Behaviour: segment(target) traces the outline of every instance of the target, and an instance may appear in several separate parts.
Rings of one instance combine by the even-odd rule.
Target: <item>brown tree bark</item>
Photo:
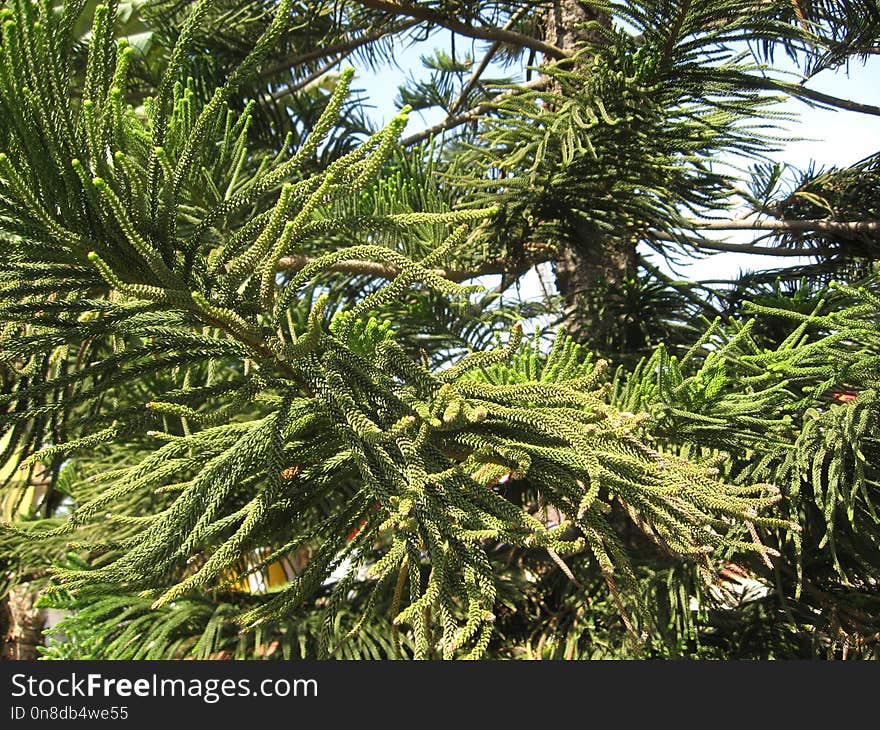
[[[627,306],[623,283],[636,277],[638,257],[634,246],[622,240],[596,234],[585,226],[575,232],[575,239],[562,242],[554,261],[557,286],[563,301],[562,323],[571,337],[608,357],[635,350],[643,345],[637,324]]]
[[[37,646],[43,646],[43,629],[45,622],[45,610],[33,607],[38,593],[29,583],[21,583],[12,587],[7,597],[0,608],[5,614],[0,622],[5,628],[0,660],[32,660],[38,658]]]
[[[599,235],[585,224],[573,230],[571,237],[561,242],[554,263],[558,290],[563,300],[562,322],[573,338],[598,350],[601,354],[614,356],[617,350],[640,346],[627,335],[634,329],[626,317],[620,284],[636,276],[638,261],[635,246],[621,237]],[[543,15],[544,40],[570,53],[591,38],[591,30],[582,26],[591,20],[606,24],[611,22],[609,17],[575,0],[554,0]]]

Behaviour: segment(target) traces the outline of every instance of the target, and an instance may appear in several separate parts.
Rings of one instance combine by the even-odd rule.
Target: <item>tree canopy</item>
[[[876,54],[880,19],[877,3],[783,0],[478,2],[155,0],[104,3],[15,0],[0,12],[0,434],[7,653],[23,652],[19,613],[51,606],[67,614],[41,654],[49,658],[292,658],[878,657],[880,632],[879,388],[877,155],[846,168],[790,173],[767,157],[778,145],[776,105],[786,98],[878,116],[880,108],[811,90],[812,76]],[[715,285],[673,280],[644,255],[649,249],[671,260],[718,248],[810,257],[810,264]],[[451,48],[424,54],[425,71],[398,91],[402,108],[385,128],[374,129],[357,90],[356,68],[381,69],[400,45],[424,43],[442,31]],[[518,298],[518,282],[538,266],[550,266],[555,278],[541,302]],[[409,113],[441,109],[443,120],[426,130],[407,128]],[[754,243],[720,243],[713,231],[755,230]],[[777,57],[797,62],[804,77],[792,82],[773,70]]]

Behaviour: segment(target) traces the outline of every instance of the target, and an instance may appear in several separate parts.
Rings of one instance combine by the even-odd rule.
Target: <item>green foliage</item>
[[[538,551],[568,576],[564,555],[594,564],[614,596],[619,582],[636,595],[637,576],[608,516],[617,504],[650,539],[709,570],[709,554],[753,553],[767,560],[778,551],[762,543],[759,531],[787,533],[789,520],[767,513],[781,496],[763,483],[734,484],[718,479],[714,458],[687,458],[651,445],[648,410],[614,406],[598,363],[594,367],[574,343],[560,335],[546,359],[520,347],[521,328],[515,325],[504,347],[476,350],[443,367],[412,358],[382,314],[417,284],[437,298],[456,299],[475,290],[442,277],[436,267],[475,239],[469,234],[498,208],[427,209],[378,203],[392,193],[381,185],[407,114],[324,166],[313,164],[345,101],[353,71],[343,72],[321,116],[296,150],[267,151],[249,137],[253,106],[233,103],[261,71],[270,52],[289,30],[291,3],[282,1],[244,57],[215,88],[203,89],[187,71],[212,3],[198,2],[182,25],[154,94],[137,107],[127,101],[131,49],[114,41],[114,7],[96,6],[82,85],[63,62],[76,13],[18,0],[4,11],[0,85],[0,307],[2,327],[4,457],[35,473],[40,463],[53,475],[71,457],[83,472],[69,487],[73,513],[59,526],[21,522],[7,529],[17,540],[74,541],[76,555],[56,567],[43,599],[78,608],[68,626],[76,655],[134,657],[260,653],[264,638],[232,638],[229,621],[279,639],[283,656],[334,655],[439,657],[482,656],[491,645],[500,577],[491,555],[499,546]],[[383,266],[387,283],[341,303],[328,318],[327,274],[352,261]],[[276,590],[241,601],[223,598],[236,584],[291,556],[308,556],[291,580]],[[554,524],[529,511],[505,485],[505,474],[538,485],[541,503],[561,515]],[[713,374],[693,403],[710,401],[721,390]],[[392,626],[381,635],[371,623],[381,614]],[[358,615],[347,609],[352,595],[363,596]],[[317,642],[300,638],[320,625]],[[48,655],[66,656],[57,644]]]
[[[687,218],[730,205],[738,176],[713,164],[720,150],[758,157],[775,143],[760,130],[774,118],[763,91],[799,93],[730,49],[745,40],[769,57],[778,46],[817,69],[872,50],[877,15],[848,3],[640,2],[589,4],[627,26],[594,22],[575,57],[543,68],[547,83],[490,100],[499,88],[452,48],[426,59],[433,75],[401,92],[415,106],[460,112],[480,103],[488,119],[462,128],[461,141],[401,150],[406,111],[375,133],[359,116],[352,71],[330,71],[347,52],[374,66],[392,42],[452,20],[541,36],[543,13],[523,3],[435,3],[436,23],[374,13],[347,2],[334,14],[313,3],[177,2],[96,4],[14,1],[0,15],[0,476],[4,529],[0,530],[0,597],[17,582],[45,589],[39,603],[68,611],[43,653],[46,658],[509,658],[878,656],[878,374],[880,301],[876,280],[824,289],[829,280],[861,278],[874,249],[871,235],[785,235],[780,245],[812,245],[844,254],[765,285],[755,276],[711,306],[696,289],[647,267],[608,290],[625,305],[621,316],[601,292],[597,312],[628,345],[613,374],[593,352],[612,350],[595,337],[590,348],[561,333],[522,340],[521,321],[553,314],[554,299],[541,306],[511,301],[506,289],[524,270],[568,246],[589,257],[598,238],[622,250],[644,240],[668,256],[684,243]],[[746,199],[757,210],[783,218],[857,221],[875,211],[875,157],[848,169],[806,173],[785,193],[781,166],[759,164]],[[461,285],[486,265],[505,274],[496,291]],[[498,41],[486,53],[510,61],[524,49]]]
[[[803,527],[786,551],[787,534],[779,534],[773,540],[786,559],[774,564],[775,586],[786,612],[774,620],[787,623],[792,636],[808,631],[796,626],[812,625],[818,636],[843,636],[848,649],[876,652],[876,579],[880,558],[878,443],[877,359],[880,348],[876,325],[879,314],[876,278],[861,287],[836,286],[804,313],[793,307],[746,306],[757,315],[742,325],[725,326],[714,322],[701,343],[680,360],[661,348],[630,374],[619,373],[613,401],[620,407],[648,410],[655,418],[654,436],[666,447],[684,453],[724,450],[731,454],[724,471],[736,483],[749,484],[765,478],[783,491],[785,511]],[[752,332],[767,319],[790,323],[789,334],[780,342],[768,346],[766,335],[756,338]]]
[[[770,108],[783,98],[755,93],[762,68],[731,44],[757,37],[791,36],[791,28],[768,13],[747,13],[754,3],[722,0],[708,3],[590,3],[628,23],[626,28],[594,24],[591,37],[565,62],[542,68],[550,82],[537,90],[512,90],[491,105],[495,113],[487,122],[469,153],[461,157],[461,185],[485,188],[488,183],[471,175],[472,165],[495,180],[486,194],[506,204],[494,235],[509,240],[512,255],[529,242],[548,240],[589,251],[597,237],[613,237],[619,248],[645,241],[665,253],[671,240],[686,243],[687,218],[728,207],[737,172],[711,163],[722,152],[758,157],[774,149],[777,142],[766,129],[781,115]]]

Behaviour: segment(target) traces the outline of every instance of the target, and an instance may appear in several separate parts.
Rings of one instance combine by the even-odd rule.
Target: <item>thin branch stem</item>
[[[799,98],[801,97],[824,104],[845,110],[857,112],[871,115],[880,116],[880,107],[875,105],[862,103],[836,97],[826,93],[804,87],[798,87],[798,91],[791,91],[792,95]]]
[[[287,96],[298,92],[328,72],[345,58],[347,54],[339,54],[333,59],[324,64],[306,77],[289,85],[285,85],[271,94],[271,100],[277,102]]]
[[[491,61],[495,54],[502,45],[502,41],[495,41],[488,50],[484,56],[481,62],[473,71],[468,81],[464,86],[456,99],[449,109],[449,116],[452,116],[462,105],[466,101],[467,96],[477,83]],[[529,9],[529,5],[524,5],[515,12],[504,26],[504,30],[510,30],[525,13]]]
[[[872,105],[841,98],[803,86],[799,84],[789,83],[770,78],[753,77],[754,87],[784,92],[806,103],[812,102],[848,111],[852,111],[876,116],[880,116],[880,106]]]
[[[665,45],[661,58],[660,66],[663,67],[671,56],[679,37],[683,23],[689,13],[691,4],[690,0],[686,0],[681,5],[675,21],[669,32],[669,36]]]
[[[380,28],[372,32],[366,32],[359,36],[323,46],[319,45],[307,52],[282,59],[261,72],[260,77],[266,78],[302,64],[335,55],[346,56],[361,47],[380,40],[386,36],[408,30],[418,24],[419,20],[409,20],[399,25]]]
[[[771,234],[801,234],[814,233],[834,235],[842,235],[875,234],[880,233],[880,221],[873,220],[857,221],[834,221],[819,219],[815,220],[763,220],[691,221],[691,226],[694,230],[731,231],[765,231]],[[651,237],[658,240],[687,243],[697,249],[781,257],[794,257],[825,256],[840,255],[841,249],[831,246],[801,247],[761,246],[751,243],[732,243],[697,237],[689,237],[675,236],[657,231],[650,231]]]
[[[687,241],[697,249],[725,252],[741,253],[779,257],[794,257],[827,256],[839,254],[840,250],[826,247],[802,248],[765,247],[751,244],[733,244],[720,241],[692,238]]]
[[[468,123],[493,110],[503,99],[533,90],[543,88],[547,83],[547,78],[540,78],[507,90],[489,99],[458,115],[448,117],[441,122],[401,140],[401,145],[406,148],[426,140],[435,135],[452,128]]]
[[[745,230],[768,231],[779,234],[812,232],[840,234],[873,233],[880,232],[880,221],[836,221],[818,220],[762,221],[729,220],[725,221],[692,221],[694,230]],[[684,238],[657,231],[651,231],[650,235],[655,239],[673,242],[684,242],[698,249],[782,257],[813,256],[828,256],[840,254],[840,249],[833,247],[768,247],[751,244],[740,244],[695,237]],[[471,268],[432,268],[433,274],[458,283],[483,276],[503,274],[518,276],[524,273],[503,259],[486,261]],[[353,259],[338,262],[327,269],[333,272],[392,279],[401,274],[401,269],[380,262]],[[277,269],[281,272],[296,273],[314,260],[307,255],[293,255],[279,258]],[[549,252],[546,259],[536,259],[532,264],[539,264],[553,259]]]
[[[517,32],[490,26],[473,26],[467,23],[450,18],[428,7],[395,0],[355,0],[359,5],[371,9],[384,11],[398,15],[403,15],[446,28],[463,36],[484,40],[497,41],[535,50],[555,59],[563,59],[571,56],[568,52],[551,44]]]
[[[820,219],[808,219],[806,220],[760,220],[756,221],[742,220],[714,221],[694,221],[692,224],[695,230],[754,230],[769,231],[777,233],[802,233],[813,232],[835,234],[857,234],[876,233],[880,232],[880,220],[839,221]]]

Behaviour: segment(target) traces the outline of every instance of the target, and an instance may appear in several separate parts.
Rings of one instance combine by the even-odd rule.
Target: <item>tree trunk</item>
[[[577,240],[567,240],[562,243],[554,262],[558,289],[563,300],[562,322],[566,327],[568,334],[577,341],[588,345],[602,354],[610,357],[637,349],[643,344],[638,338],[640,334],[627,305],[623,283],[636,276],[638,261],[635,247],[619,239],[597,235],[592,231],[575,231]]]
[[[7,597],[0,607],[5,613],[1,622],[5,629],[0,660],[32,660],[38,658],[37,647],[43,646],[43,629],[45,621],[45,610],[33,606],[38,592],[28,583],[21,583],[11,588]]]
[[[558,252],[554,262],[558,289],[563,300],[563,323],[572,337],[606,355],[612,355],[640,346],[628,335],[636,330],[627,319],[621,285],[637,274],[638,258],[635,247],[623,238],[600,235],[586,225],[580,225],[570,237],[560,242]],[[574,51],[581,43],[593,39],[591,30],[583,28],[584,23],[596,20],[604,24],[610,23],[610,16],[587,7],[577,0],[557,0],[543,13],[544,40],[567,51]]]

